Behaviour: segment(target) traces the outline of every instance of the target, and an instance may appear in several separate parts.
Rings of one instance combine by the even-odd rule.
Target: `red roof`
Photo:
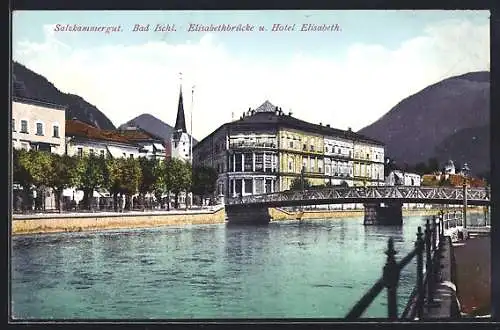
[[[71,136],[75,136],[84,137],[90,139],[109,141],[131,144],[132,142],[118,132],[117,131],[100,129],[78,120],[66,120],[65,128],[66,130],[66,135]]]

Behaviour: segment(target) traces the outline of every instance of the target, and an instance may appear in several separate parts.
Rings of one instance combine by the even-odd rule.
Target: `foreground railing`
[[[383,275],[353,307],[346,316],[346,319],[359,319],[384,288],[387,289],[387,315],[390,320],[403,319],[421,319],[423,316],[424,304],[433,304],[434,287],[437,281],[440,261],[438,256],[443,244],[445,235],[443,223],[441,217],[437,218],[433,215],[432,220],[427,219],[425,226],[425,232],[422,234],[422,229],[419,225],[416,237],[415,248],[398,262],[396,261],[395,256],[397,253],[394,248],[393,238],[389,238],[387,249],[385,253],[387,256],[386,262],[383,268]],[[398,301],[397,290],[402,269],[410,263],[416,257],[417,268],[416,284],[410,296],[410,298],[403,312],[399,316],[398,309]],[[425,270],[424,267],[424,253],[425,255]]]

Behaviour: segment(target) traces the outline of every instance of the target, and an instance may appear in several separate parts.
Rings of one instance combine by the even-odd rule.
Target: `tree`
[[[46,189],[49,183],[50,174],[52,165],[50,152],[31,150],[19,158],[20,163],[19,164],[22,169],[29,179],[30,182],[34,185],[36,190],[38,194],[36,198],[41,200],[40,201],[39,207],[45,208],[44,200]]]
[[[303,181],[303,188],[302,185],[302,178],[300,177],[293,179],[290,186],[290,190],[298,190],[307,189],[311,188],[311,184],[308,179],[304,178]]]
[[[67,188],[78,186],[79,174],[82,164],[80,159],[76,157],[72,157],[65,155],[51,154],[51,170],[48,185],[54,190],[56,197],[56,206],[61,213],[63,208],[62,198],[63,190]]]
[[[114,207],[115,211],[117,211],[118,201],[118,194],[125,196],[127,208],[130,209],[132,205],[131,200],[131,196],[137,193],[141,181],[142,173],[140,164],[137,159],[129,158],[119,158],[115,159],[106,159],[106,167],[109,174],[109,181],[108,188],[113,195]]]
[[[165,178],[166,171],[165,162],[163,161],[156,161],[153,168],[153,176],[156,178],[152,186],[152,192],[155,197],[157,201],[160,201],[160,207],[163,208],[162,197],[168,190],[167,189]],[[167,204],[167,210],[170,210],[170,200]]]
[[[130,211],[133,205],[132,200],[132,196],[138,192],[139,185],[142,177],[142,173],[140,165],[138,160],[134,158],[127,158],[121,163],[122,167],[122,189],[127,199],[127,207]]]
[[[145,157],[139,157],[139,164],[141,168],[142,178],[139,185],[139,196],[142,206],[144,203],[145,195],[153,192],[154,186],[157,179],[155,176],[155,168],[159,162],[158,160],[154,159],[149,159]]]
[[[92,154],[81,158],[81,165],[78,171],[78,188],[84,192],[84,197],[83,202],[84,206],[91,210],[92,206],[91,199],[95,190],[101,188],[106,188],[110,186],[109,180],[109,176],[107,172],[106,160],[102,157],[99,157]]]
[[[218,176],[217,171],[212,167],[203,166],[199,166],[194,168],[193,172],[192,193],[201,197],[201,206],[205,197],[209,195],[213,194],[216,189],[216,183]]]
[[[26,209],[30,200],[30,193],[33,183],[33,179],[30,173],[29,168],[31,164],[30,155],[27,151],[22,149],[21,150],[15,149],[13,151],[13,183],[19,184],[22,188],[22,203],[20,206],[24,212],[25,208]]]
[[[178,200],[179,194],[183,191],[187,192],[190,190],[192,178],[192,173],[190,164],[182,160],[175,158],[171,158],[166,161],[165,166],[165,183],[168,191],[172,192],[175,197],[175,208],[178,208]]]

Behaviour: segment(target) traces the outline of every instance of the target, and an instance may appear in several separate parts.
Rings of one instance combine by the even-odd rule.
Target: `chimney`
[[[289,114],[290,118],[292,115],[292,111],[290,109]]]
[[[321,121],[319,124],[321,126],[323,126]]]
[[[352,131],[351,127],[348,127],[348,131],[351,132],[352,132]]]
[[[275,110],[275,114],[278,115],[279,115],[279,109],[276,105]]]

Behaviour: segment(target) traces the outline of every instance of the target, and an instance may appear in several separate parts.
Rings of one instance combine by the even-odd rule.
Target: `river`
[[[148,229],[13,236],[11,247],[11,313],[15,319],[160,319],[223,318],[342,318],[382,274],[388,237],[394,238],[398,261],[413,248],[417,227],[423,224],[424,217],[404,217],[404,226],[363,226],[361,218],[281,222],[274,222],[265,227],[227,227],[223,225],[202,225]],[[407,298],[415,283],[415,260],[403,270],[399,288],[399,312],[403,309]],[[384,317],[386,313],[385,289],[363,317]]]

